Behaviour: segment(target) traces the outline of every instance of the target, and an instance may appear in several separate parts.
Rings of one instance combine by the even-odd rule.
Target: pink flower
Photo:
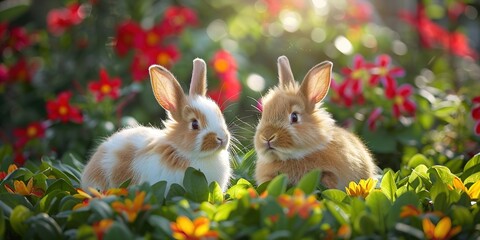
[[[416,108],[416,104],[409,98],[413,93],[413,88],[410,84],[405,84],[397,88],[397,84],[395,80],[390,81],[387,79],[385,88],[385,92],[387,99],[391,99],[394,101],[393,106],[393,115],[395,118],[399,118],[401,114],[406,114],[411,116],[415,115]]]
[[[390,78],[402,77],[405,73],[404,69],[400,67],[395,67],[391,66],[391,57],[385,54],[382,54],[376,58],[375,64],[377,64],[371,69],[372,75],[372,76],[370,80],[370,84],[373,85],[377,85],[381,79]]]
[[[94,82],[90,82],[88,85],[89,90],[95,95],[97,103],[105,98],[105,97],[109,97],[114,100],[118,98],[120,93],[121,82],[120,78],[116,77],[114,78],[110,78],[108,74],[104,68],[100,69],[100,78],[99,80]]]
[[[26,28],[16,27],[15,27],[10,30],[10,35],[8,40],[7,41],[7,46],[8,46],[17,51],[20,51],[27,47],[31,45],[31,42],[30,37],[25,29]]]
[[[377,127],[378,123],[381,118],[381,116],[383,109],[380,107],[376,108],[370,113],[370,114],[367,120],[368,127],[370,131],[375,131]]]
[[[354,94],[357,94],[361,92],[363,88],[363,82],[367,82],[371,85],[373,86],[375,82],[372,82],[372,76],[370,72],[372,68],[374,65],[365,61],[362,55],[356,55],[354,58],[353,63],[353,67],[351,68],[346,67],[342,69],[342,73],[344,74],[346,79],[348,79],[352,80],[352,88],[354,92]]]
[[[76,123],[83,123],[83,117],[79,108],[72,106],[69,101],[72,96],[72,92],[66,91],[61,93],[56,97],[58,98],[48,101],[46,106],[49,120],[60,120],[64,123],[70,121]]]

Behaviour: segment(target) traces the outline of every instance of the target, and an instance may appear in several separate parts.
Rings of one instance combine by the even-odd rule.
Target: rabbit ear
[[[278,64],[277,62],[278,67],[278,71],[279,79],[280,86],[286,86],[293,85],[294,79],[294,77],[290,67],[289,61],[287,57],[285,56],[280,56],[278,59]]]
[[[151,83],[154,95],[157,101],[163,108],[171,113],[172,117],[176,120],[180,120],[182,116],[181,109],[186,105],[186,101],[184,93],[180,85],[173,75],[169,71],[163,67],[158,65],[151,65],[149,68]]]
[[[203,59],[197,58],[193,60],[193,66],[192,77],[190,86],[190,90],[189,92],[190,96],[195,95],[205,96],[205,95],[207,91],[206,70],[206,64]]]
[[[331,80],[331,74],[333,63],[329,61],[325,61],[310,69],[306,75],[301,85],[300,90],[308,99],[309,103],[314,105],[324,99],[328,92],[330,86]]]

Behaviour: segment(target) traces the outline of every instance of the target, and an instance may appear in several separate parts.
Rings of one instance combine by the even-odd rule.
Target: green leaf
[[[192,200],[198,202],[208,201],[209,189],[207,180],[205,176],[202,172],[190,167],[186,171],[184,176],[183,185],[186,191],[186,196]]]
[[[132,178],[130,178],[120,184],[119,188],[127,188],[129,187],[132,180]]]
[[[9,206],[11,208],[13,208],[18,205],[22,205],[25,206],[30,209],[34,209],[33,208],[32,204],[28,201],[26,197],[18,194],[2,193],[0,193],[0,202],[2,202]]]
[[[453,204],[451,212],[452,216],[452,225],[456,225],[461,226],[465,229],[469,229],[473,226],[474,222],[474,218],[472,214],[469,210],[468,208],[462,206],[454,205]]]
[[[157,204],[161,206],[163,203],[165,199],[167,184],[167,182],[165,181],[160,181],[154,184],[150,187],[151,191],[150,191],[153,195],[156,201],[156,205]],[[152,199],[153,201],[153,198]]]
[[[219,184],[215,181],[209,185],[209,193],[208,202],[212,203],[213,204],[219,204],[223,203],[224,199],[223,193],[221,188]]]
[[[434,199],[433,206],[434,204],[434,209],[437,211],[445,212],[448,210],[449,206],[447,196],[448,195],[444,192],[439,192]]]
[[[464,180],[464,184],[466,185],[470,183],[477,183],[475,182],[480,181],[480,172],[476,172],[478,173],[475,173],[471,175]]]
[[[186,192],[184,188],[181,185],[174,183],[170,186],[170,188],[167,195],[167,199],[172,199],[174,197],[179,196],[184,197]]]
[[[313,193],[313,192],[319,184],[321,177],[321,171],[318,169],[314,169],[303,176],[300,180],[296,187],[302,190],[306,195]]]
[[[326,207],[332,216],[341,224],[347,224],[348,215],[342,210],[342,208],[338,206],[338,205],[331,201],[326,201],[324,202]]]
[[[226,202],[226,203],[219,206],[215,215],[213,219],[216,223],[217,222],[223,221],[228,219],[232,211],[233,212],[237,207],[237,203],[239,202],[233,201],[229,201],[231,202]]]
[[[467,162],[464,168],[464,170],[461,176],[460,176],[463,181],[473,174],[480,172],[480,154],[477,154]]]
[[[431,167],[433,164],[433,162],[427,158],[427,157],[422,154],[421,154],[418,153],[411,157],[411,158],[408,162],[408,168],[415,168],[420,165],[422,164],[428,167]]]
[[[447,184],[452,183],[455,176],[453,175],[447,167],[438,165],[431,167],[428,171],[428,172],[430,175],[430,180],[433,182],[440,181]]]
[[[18,234],[22,236],[24,235],[28,227],[28,225],[26,221],[33,216],[33,212],[29,209],[22,205],[17,205],[13,210],[9,218],[10,225],[11,225],[14,231]]]
[[[3,240],[5,236],[6,225],[5,224],[5,216],[3,211],[1,207],[0,210],[0,240]]]
[[[106,232],[103,239],[108,240],[128,239],[134,239],[134,235],[133,234],[128,228],[128,227],[120,222],[117,221],[112,224],[112,225]]]
[[[418,197],[416,193],[412,191],[407,191],[397,197],[397,198],[388,212],[387,221],[387,228],[390,229],[394,228],[400,217],[400,213],[402,212],[404,206],[411,205],[417,207],[419,206],[420,202]]]
[[[389,199],[380,191],[372,191],[366,198],[366,204],[370,209],[372,214],[371,215],[375,220],[377,228],[381,233],[385,233],[386,231],[386,225],[385,223],[386,217],[391,207],[391,203]]]
[[[169,220],[161,216],[154,215],[149,217],[148,222],[156,229],[160,230],[160,231],[167,236],[164,237],[171,236],[172,232],[170,225],[171,223]]]
[[[6,1],[0,2],[0,21],[3,22],[10,22],[19,16],[27,11],[29,7],[30,1],[22,1],[18,0],[16,1]]]
[[[89,203],[90,209],[92,210],[93,214],[97,215],[99,219],[103,219],[110,218],[113,216],[113,211],[111,207],[106,203],[99,199],[91,199]]]
[[[378,129],[374,132],[370,131],[368,128],[364,128],[362,132],[362,136],[369,147],[372,151],[379,153],[392,153],[396,151],[396,143],[397,145],[395,138],[391,137],[389,133],[387,133],[385,129],[381,128]]]
[[[343,202],[347,196],[347,194],[343,191],[336,189],[329,189],[322,191],[321,195],[322,197],[322,198],[326,199],[339,203]]]
[[[61,229],[57,222],[48,215],[44,213],[42,213],[30,218],[27,222],[29,225],[29,230],[26,234],[26,238],[32,237],[36,239],[42,239],[46,240],[57,239],[62,239]]]
[[[68,182],[63,179],[57,179],[48,187],[45,193],[45,194],[49,194],[51,192],[55,190],[65,191],[70,193],[71,194],[76,194],[77,190]]]
[[[392,170],[388,170],[386,174],[383,176],[381,184],[381,190],[390,201],[395,201],[395,194],[397,190],[397,188],[394,177],[394,173]]]
[[[364,212],[354,221],[353,226],[355,231],[361,233],[361,235],[372,235],[375,231],[376,222],[374,218],[366,212]]]
[[[269,184],[267,188],[268,195],[275,197],[277,197],[284,193],[285,193],[287,185],[287,177],[285,174],[281,174],[277,176],[269,183]]]

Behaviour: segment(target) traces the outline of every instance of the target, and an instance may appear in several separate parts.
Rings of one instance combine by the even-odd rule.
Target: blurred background
[[[321,61],[329,60],[334,63],[333,83],[324,105],[340,125],[360,135],[375,155],[380,167],[400,168],[403,162],[420,152],[424,154],[417,161],[429,164],[447,164],[453,172],[460,169],[471,156],[479,151],[480,119],[480,68],[479,64],[480,34],[479,2],[472,0],[407,0],[401,1],[355,0],[264,0],[229,1],[225,0],[159,0],[127,1],[123,0],[45,1],[3,0],[0,4],[0,145],[0,158],[4,167],[13,161],[22,166],[26,161],[37,162],[44,156],[59,158],[70,156],[86,161],[99,142],[123,126],[136,122],[160,127],[166,113],[153,98],[147,71],[149,64],[160,64],[169,68],[187,91],[190,80],[193,58],[200,57],[208,63],[209,96],[218,102],[235,137],[232,160],[247,169],[253,169],[252,141],[256,124],[261,114],[261,96],[278,82],[276,63],[278,56],[285,55],[289,58],[294,75],[299,82],[310,68]]]

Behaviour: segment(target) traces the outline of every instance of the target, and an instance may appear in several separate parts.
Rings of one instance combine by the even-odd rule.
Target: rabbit
[[[157,102],[167,111],[168,119],[164,123],[165,129],[140,126],[129,127],[114,134],[100,144],[85,167],[81,179],[81,187],[85,189],[90,187],[102,190],[117,187],[126,180],[131,179],[131,185],[145,182],[152,184],[163,180],[167,181],[167,192],[173,182],[182,185],[185,171],[188,167],[192,167],[203,172],[208,182],[216,181],[224,191],[231,176],[229,157],[230,134],[223,116],[217,104],[206,96],[207,87],[206,76],[206,63],[198,58],[193,61],[193,71],[189,93],[187,97],[176,79],[165,67],[153,65],[148,68],[154,95]]]
[[[342,189],[348,185],[350,181],[356,181],[373,177],[378,170],[369,150],[357,136],[335,125],[335,121],[329,113],[321,106],[321,102],[327,94],[329,89],[333,64],[329,61],[325,61],[311,68],[301,84],[295,82],[287,56],[280,56],[278,60],[279,85],[271,89],[262,99],[263,108],[262,115],[255,131],[254,140],[254,145],[257,156],[255,178],[259,185],[272,179],[282,173],[286,174],[289,180],[289,184],[297,184],[304,174],[313,169],[320,169],[322,173],[321,182],[325,187]]]

